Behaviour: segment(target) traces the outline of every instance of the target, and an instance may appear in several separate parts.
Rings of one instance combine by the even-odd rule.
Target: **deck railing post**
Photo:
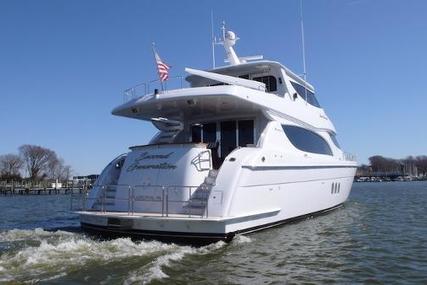
[[[134,204],[135,200],[134,195],[134,191],[135,191],[134,187],[132,187],[131,192],[131,200],[132,198],[131,203],[132,215],[134,215]]]
[[[188,190],[189,193],[187,202],[189,202],[191,199],[191,186],[188,187],[189,192]],[[191,207],[187,207],[189,208],[189,217],[193,216],[192,215],[192,212]]]
[[[169,188],[166,188],[166,217],[168,217],[169,205]]]
[[[85,193],[83,194],[84,196],[82,200],[83,200],[83,205],[81,205],[81,210],[86,211],[87,198],[88,194],[89,193]]]
[[[70,197],[70,211],[73,211],[73,194],[71,194]]]
[[[128,189],[128,216],[130,215],[131,211],[131,187],[129,184]]]
[[[208,205],[209,195],[205,195],[205,201],[206,205],[205,203],[206,213],[206,218],[208,218],[209,214],[208,209]],[[207,192],[207,190],[205,194],[209,193]]]
[[[161,208],[162,218],[164,215],[165,201],[164,197],[165,199],[165,194],[164,187],[162,187],[162,193],[161,204]]]
[[[104,209],[105,205],[104,206],[105,198],[105,184],[102,188],[101,199],[101,212],[105,212],[105,207]]]

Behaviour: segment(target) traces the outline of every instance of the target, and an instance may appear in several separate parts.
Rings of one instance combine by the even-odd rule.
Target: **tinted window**
[[[244,147],[245,147],[249,144],[254,144],[254,124],[253,120],[242,120],[238,121],[238,138],[239,146]]]
[[[253,80],[256,81],[264,83],[266,85],[266,89],[268,93],[269,92],[277,91],[277,82],[275,77],[273,76],[264,76],[262,77],[254,77]]]
[[[338,142],[335,134],[330,133],[331,140],[332,140],[336,147],[340,149],[341,148]]]
[[[192,142],[197,143],[203,142],[204,143],[216,142],[216,123],[209,123],[201,125],[199,124],[191,126]]]
[[[284,131],[288,138],[295,147],[300,150],[308,152],[328,155],[332,155],[332,152],[327,142],[319,135],[313,132],[303,128],[294,126],[286,125],[281,125]]]
[[[224,121],[226,122],[221,122],[221,158],[224,158],[223,159],[231,152],[236,148],[236,121]]]
[[[200,143],[201,141],[201,133],[202,127],[199,125],[193,125],[191,128],[192,138],[192,142],[195,143]]]
[[[203,124],[203,142],[205,143],[216,142],[216,123],[210,123],[206,124]]]
[[[309,90],[303,86],[294,82],[291,81],[291,83],[294,88],[299,95],[310,104],[316,107],[319,107],[320,109],[320,105],[315,96],[314,93]]]

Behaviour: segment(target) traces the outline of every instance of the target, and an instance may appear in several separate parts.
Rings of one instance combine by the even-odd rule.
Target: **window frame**
[[[336,134],[334,133],[329,133],[329,135],[331,139],[335,146],[339,149],[341,149],[341,147],[336,137]]]
[[[278,90],[278,86],[277,79],[274,75],[270,74],[266,74],[268,75],[263,75],[259,76],[253,75],[251,79],[251,80],[263,83],[266,85],[266,92],[270,93],[277,92]],[[275,89],[271,89],[272,85],[276,88]],[[261,79],[266,79],[268,83],[267,83],[263,80]]]
[[[243,116],[236,118],[222,118],[214,121],[210,120],[205,121],[201,120],[194,121],[190,122],[190,132],[188,140],[193,143],[193,127],[200,128],[200,133],[201,139],[200,143],[206,143],[203,138],[204,137],[203,126],[209,124],[216,123],[216,141],[219,142],[218,151],[219,157],[221,157],[221,143],[222,139],[221,134],[221,123],[223,122],[234,121],[236,128],[236,148],[247,147],[250,145],[257,145],[258,131],[257,127],[258,121],[257,117],[247,116]],[[240,138],[241,139],[240,133],[239,122],[252,121],[252,143],[248,143],[244,146],[239,145],[241,144]]]
[[[316,154],[324,155],[333,156],[333,153],[331,147],[328,142],[324,137],[319,134],[315,132],[299,126],[281,124],[282,128],[285,135],[291,144],[297,149],[301,151]],[[299,136],[302,134],[309,135],[305,138],[309,137],[318,139],[317,142],[321,142],[321,144],[313,144],[313,139],[308,146],[307,143],[305,140],[302,144],[299,137],[298,138],[292,134],[289,133],[295,130],[301,131]]]
[[[296,82],[292,81],[290,81],[292,86],[300,97],[301,97],[309,104],[315,107],[320,108],[321,108],[321,106],[316,97],[314,93],[307,88],[300,84]],[[306,94],[304,93],[307,93],[307,97],[305,96]]]

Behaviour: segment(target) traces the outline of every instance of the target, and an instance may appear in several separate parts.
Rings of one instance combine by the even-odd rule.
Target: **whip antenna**
[[[301,29],[302,47],[303,66],[303,70],[304,86],[304,95],[306,104],[307,106],[307,89],[306,84],[307,76],[306,65],[305,46],[304,24],[303,21],[303,0],[300,0],[300,15]]]
[[[215,49],[216,39],[214,35],[214,29],[213,18],[214,18],[213,14],[213,10],[211,10],[211,37],[212,55],[212,67],[214,68],[216,67],[215,58]]]
[[[301,31],[302,49],[303,68],[303,76],[305,81],[307,76],[306,68],[306,64],[305,45],[305,38],[304,31],[303,12],[303,0],[300,0],[300,17]]]

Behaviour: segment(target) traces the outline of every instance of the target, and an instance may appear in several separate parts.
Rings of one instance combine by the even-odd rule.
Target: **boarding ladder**
[[[211,169],[209,172],[203,183],[193,192],[186,206],[185,207],[189,213],[197,215],[202,215],[206,214],[207,205],[212,188],[215,186],[218,173],[218,170]]]

